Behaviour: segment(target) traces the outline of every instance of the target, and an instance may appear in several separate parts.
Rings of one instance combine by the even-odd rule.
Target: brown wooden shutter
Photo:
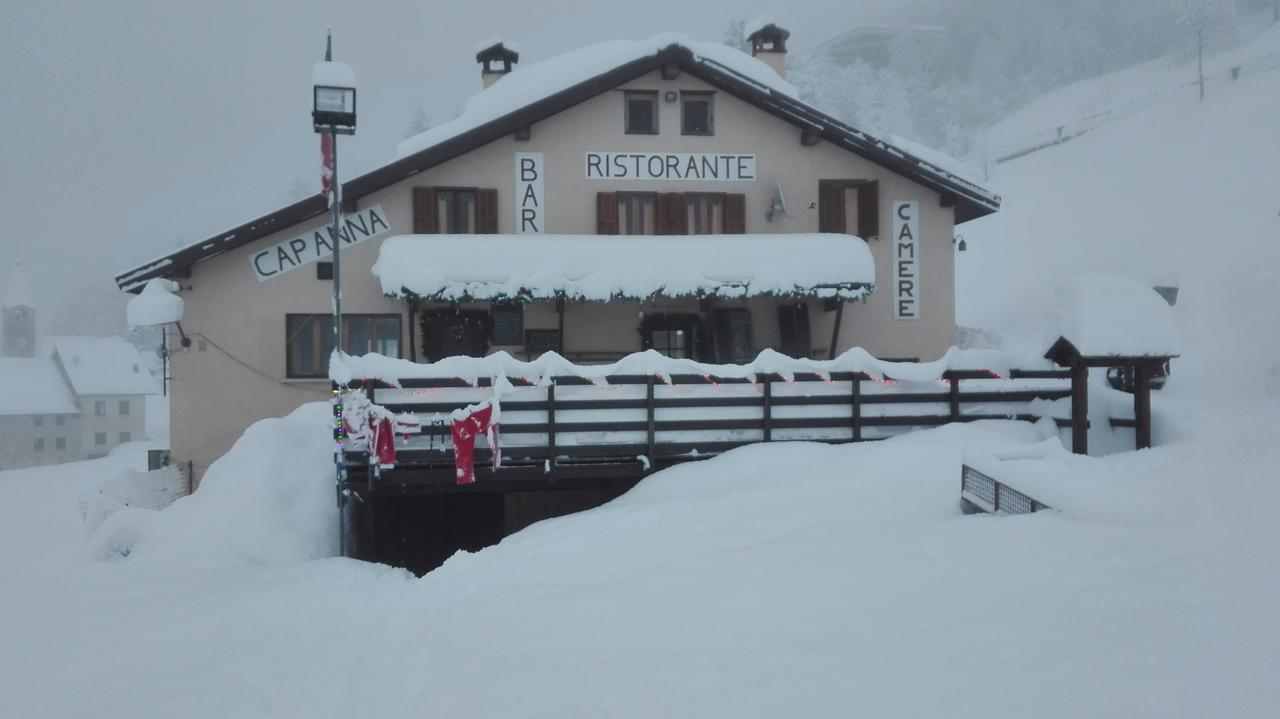
[[[439,233],[436,214],[436,198],[434,189],[429,187],[414,187],[412,196],[413,212],[413,234],[434,234]]]
[[[780,335],[780,344],[779,351],[790,356],[798,358],[807,358],[811,351],[811,338],[808,314],[808,307],[806,303],[785,303],[777,306]]]
[[[497,190],[490,188],[482,188],[477,191],[476,202],[476,234],[496,234],[498,230],[498,207]]]
[[[597,233],[603,235],[615,235],[619,233],[618,209],[618,201],[615,193],[597,193]]]
[[[745,194],[726,194],[724,201],[724,234],[745,234]]]
[[[858,222],[857,234],[864,239],[869,239],[879,236],[879,204],[878,181],[871,180],[862,182],[857,186]]]
[[[843,184],[837,181],[819,180],[819,231],[825,233],[843,233],[847,231],[845,224],[844,199]]]
[[[660,193],[657,198],[658,234],[667,235],[679,235],[688,234],[688,203],[687,196],[683,193]]]
[[[656,234],[661,235],[668,235],[675,234],[672,229],[672,204],[673,195],[669,193],[658,193],[656,197]]]

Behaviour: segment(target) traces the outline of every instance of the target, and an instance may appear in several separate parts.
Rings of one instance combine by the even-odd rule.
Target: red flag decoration
[[[326,131],[321,134],[321,143],[322,165],[321,172],[322,190],[321,194],[326,198],[330,198],[334,174],[334,162],[332,142],[332,135]]]
[[[493,468],[497,468],[502,464],[498,438],[499,412],[495,401],[485,406],[469,407],[464,410],[455,411],[452,418],[452,437],[455,453],[456,485],[466,485],[475,482],[473,454],[477,435],[484,434],[493,453]]]

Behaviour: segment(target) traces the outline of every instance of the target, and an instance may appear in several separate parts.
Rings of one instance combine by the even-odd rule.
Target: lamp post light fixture
[[[324,60],[315,64],[312,73],[313,95],[312,127],[317,134],[327,135],[321,140],[331,213],[330,241],[333,247],[333,287],[332,292],[333,326],[332,332],[334,352],[342,350],[341,308],[341,188],[337,172],[337,135],[354,135],[356,123],[356,85],[354,73],[349,65],[333,61],[331,33],[326,37],[326,48]],[[339,538],[341,555],[346,555],[345,536],[345,482],[346,472],[343,441],[344,420],[342,416],[342,402],[335,385],[334,400],[335,430],[335,462],[340,525]]]

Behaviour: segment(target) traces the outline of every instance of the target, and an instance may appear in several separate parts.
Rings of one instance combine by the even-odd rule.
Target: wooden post
[[[855,372],[852,377],[851,384],[851,411],[852,415],[851,420],[852,437],[851,441],[857,442],[862,440],[861,391],[862,374],[859,372]]]
[[[1088,367],[1082,362],[1078,361],[1071,367],[1071,416],[1072,438],[1072,451],[1077,454],[1088,454],[1088,411],[1089,407],[1088,396]]]
[[[949,420],[956,423],[960,418],[960,402],[959,379],[952,374],[949,378]]]
[[[409,350],[409,359],[413,362],[417,362],[417,349],[415,325],[416,313],[417,315],[418,302],[416,297],[411,297],[408,301],[408,328]]]
[[[555,404],[556,384],[553,377],[547,389],[548,456],[549,482],[554,485],[557,466],[557,453]]]
[[[561,296],[556,299],[558,341],[558,353],[564,355],[565,339],[564,333],[565,321],[565,298]]]
[[[763,389],[763,441],[772,441],[772,419],[771,415],[772,405],[772,386],[771,375],[757,375],[757,378],[763,377],[764,388]]]
[[[649,472],[653,470],[656,464],[655,451],[656,444],[655,378],[651,375],[647,378],[646,391],[647,452]]]
[[[378,561],[376,535],[376,504],[375,495],[371,494],[359,501],[360,509],[361,530],[359,534],[359,545],[353,555],[357,558],[371,562]]]
[[[841,299],[837,305],[830,345],[828,359],[832,359],[836,357],[840,329],[842,322],[843,312],[845,303]]]
[[[1143,449],[1151,447],[1151,410],[1150,406],[1151,384],[1153,369],[1150,364],[1139,364],[1135,369],[1134,405],[1135,425],[1135,449]]]

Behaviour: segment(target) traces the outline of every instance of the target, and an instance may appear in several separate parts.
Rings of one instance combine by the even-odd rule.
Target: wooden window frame
[[[525,305],[520,302],[493,302],[490,307],[490,314],[494,316],[490,331],[490,346],[523,346],[525,336],[523,311]],[[508,338],[499,338],[497,334],[498,324],[495,312],[500,309],[505,310],[513,310],[519,313],[519,327],[514,341],[504,341]]]
[[[436,204],[436,221],[439,234],[477,234],[479,217],[478,206],[480,187],[463,187],[439,186],[434,189],[432,198]],[[458,198],[468,194],[471,198],[470,232],[453,232],[450,226],[454,218],[459,214]],[[446,201],[446,210],[443,214],[439,212],[439,205],[445,194],[449,195]]]
[[[326,333],[331,333],[332,329],[328,325],[328,320],[332,319],[332,314],[310,313],[287,313],[285,324],[285,359],[287,379],[326,379],[328,375],[327,370],[309,374],[296,371],[293,360],[293,348],[297,339],[292,323],[295,318],[321,318],[319,334],[311,337],[312,351],[320,355],[325,345]],[[377,320],[392,319],[397,320],[397,333],[396,340],[398,357],[404,357],[404,317],[397,313],[343,313],[343,342],[350,341],[349,322],[353,320],[372,320],[371,331],[371,342],[377,343],[382,339],[377,336]],[[324,358],[318,355],[316,365],[324,365]]]
[[[714,136],[716,124],[715,119],[715,93],[711,91],[681,91],[681,134],[687,136]],[[707,103],[707,127],[705,131],[690,131],[688,125],[687,112],[687,102],[692,101],[703,101]]]
[[[643,191],[626,191],[612,193],[618,206],[617,223],[617,235],[629,235],[642,236],[659,234],[658,201],[659,193]],[[654,225],[651,232],[635,234],[628,231],[627,222],[627,217],[622,208],[624,202],[638,199],[647,199],[652,203],[654,215]]]
[[[723,192],[685,192],[684,196],[686,217],[690,209],[689,205],[696,201],[701,201],[713,199],[719,203],[721,216],[721,227],[719,232],[710,232],[700,233],[696,231],[695,223],[686,223],[686,234],[692,235],[703,234],[727,234],[726,229],[728,225],[727,218],[727,197],[729,193]]]
[[[624,112],[624,133],[630,135],[659,135],[659,93],[655,90],[625,90],[623,94]],[[641,130],[633,129],[631,122],[630,104],[633,99],[650,101],[651,107],[651,130]]]

